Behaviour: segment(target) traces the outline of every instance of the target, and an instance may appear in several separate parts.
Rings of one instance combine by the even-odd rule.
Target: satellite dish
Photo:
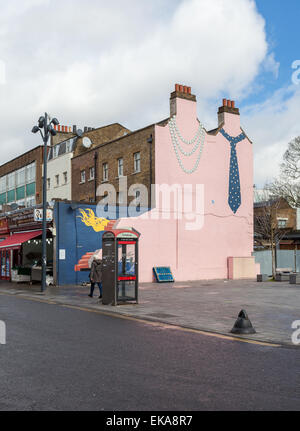
[[[79,128],[76,132],[76,135],[79,137],[81,137],[83,133],[84,132],[80,129]]]
[[[91,140],[87,137],[84,137],[82,141],[83,146],[86,148],[90,148],[92,144]]]

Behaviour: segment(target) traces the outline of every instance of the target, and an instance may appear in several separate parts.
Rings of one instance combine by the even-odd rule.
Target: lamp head
[[[32,130],[32,133],[36,133],[40,131],[38,130],[40,130],[38,126],[34,126]]]
[[[54,126],[60,125],[59,124],[59,120],[58,122],[57,118],[53,118],[51,122]]]
[[[38,121],[38,124],[39,128],[43,128],[44,127],[45,119],[43,116],[41,116]]]
[[[57,133],[55,129],[50,125],[48,125],[48,128],[47,128],[51,135],[53,136],[57,135]]]

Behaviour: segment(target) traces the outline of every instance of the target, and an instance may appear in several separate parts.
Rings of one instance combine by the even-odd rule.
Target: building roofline
[[[84,137],[90,133],[94,132],[95,131],[109,127],[116,125],[118,125],[122,127],[127,130],[129,130],[128,128],[117,122],[106,125],[98,127],[91,130],[89,130],[85,132],[83,131],[82,137]],[[70,136],[64,140],[59,142],[59,143],[53,145],[50,147],[53,147],[74,138],[81,138],[77,136],[76,133],[72,133],[72,136]]]
[[[43,148],[45,146],[41,145],[39,145],[33,148],[34,149],[29,150],[24,153],[23,153],[20,155],[8,161],[3,164],[0,165],[0,169],[6,165],[22,157],[27,154],[36,150],[39,148]]]
[[[167,117],[169,118],[163,120],[156,123],[154,123],[140,129],[138,129],[127,134],[123,136],[117,138],[113,140],[102,143],[92,148],[85,152],[73,157],[73,159],[83,156],[89,153],[90,152],[97,150],[100,148],[113,143],[117,142],[121,140],[129,137],[135,134],[150,128],[154,127],[155,125],[159,125],[162,123],[166,122],[170,117]],[[115,123],[118,124],[120,123]]]
[[[223,121],[218,127],[209,131],[207,131],[207,134],[210,135],[216,136],[220,131],[223,127],[225,123]],[[242,132],[251,144],[253,144],[253,143],[249,138],[245,131],[244,131],[242,127],[240,127],[240,128]]]

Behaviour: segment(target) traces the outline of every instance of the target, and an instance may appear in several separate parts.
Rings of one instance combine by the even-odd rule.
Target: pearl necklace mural
[[[168,124],[175,153],[179,164],[182,170],[187,174],[192,174],[197,170],[200,160],[202,154],[205,137],[205,131],[203,126],[201,122],[199,122],[199,127],[195,135],[191,140],[187,140],[183,138],[177,126],[176,121],[176,117],[174,114],[171,118]],[[192,169],[186,169],[183,164],[180,153],[184,156],[189,157],[193,155],[199,148],[199,150],[195,164]],[[187,145],[191,145],[195,144],[191,151],[185,151],[180,144],[180,140]]]

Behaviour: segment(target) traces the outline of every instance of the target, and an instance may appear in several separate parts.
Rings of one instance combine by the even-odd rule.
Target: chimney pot
[[[183,90],[183,86],[181,85],[179,85],[179,92],[181,92],[182,94]]]
[[[186,93],[188,93],[187,86],[185,86],[183,87],[184,93],[188,94]]]
[[[227,101],[224,97],[223,102],[223,106],[227,106]]]
[[[231,107],[231,100],[227,100],[227,105],[230,109]]]
[[[231,101],[231,107],[234,108],[235,108],[235,101]]]
[[[179,84],[175,84],[175,91],[178,92],[179,92]]]
[[[187,90],[188,94],[191,94],[191,87],[187,87]]]

